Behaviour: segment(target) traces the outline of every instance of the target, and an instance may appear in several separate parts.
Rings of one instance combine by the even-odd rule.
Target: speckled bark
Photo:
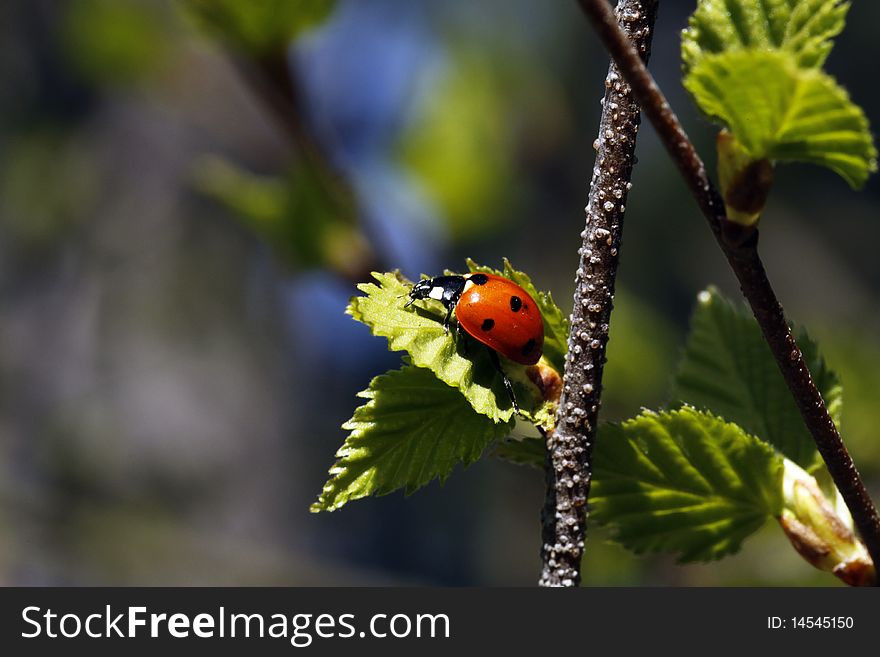
[[[598,137],[594,145],[597,151],[586,212],[586,222],[575,281],[574,303],[561,399],[554,432],[548,435],[546,468],[547,494],[543,511],[542,586],[577,586],[580,581],[580,564],[583,553],[586,528],[586,506],[591,476],[590,459],[600,405],[602,376],[610,321],[625,209],[640,118],[640,109],[613,62],[604,84],[606,88]],[[618,21],[646,62],[649,56],[657,1],[653,0],[619,0],[616,10]]]
[[[728,220],[722,199],[706,173],[705,166],[664,96],[625,34],[618,28],[617,21],[604,0],[578,0],[607,49],[627,80],[674,162],[682,174],[736,276],[804,421],[813,438],[875,564],[880,564],[880,517],[817,388],[789,326],[783,310],[768,279],[758,252],[758,229],[740,226]]]

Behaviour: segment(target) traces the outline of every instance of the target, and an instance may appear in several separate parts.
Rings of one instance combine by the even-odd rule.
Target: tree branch
[[[645,66],[605,0],[578,0],[642,107],[683,176],[730,264],[802,416],[833,479],[852,515],[856,526],[875,564],[880,564],[880,518],[817,388],[769,281],[757,250],[758,230],[741,226],[728,220],[723,201],[707,175],[705,166],[662,93]]]
[[[595,436],[602,389],[601,385],[626,203],[634,160],[634,152],[640,120],[640,109],[612,61],[609,67],[598,138],[595,143],[597,153],[590,189],[578,269],[562,394],[556,419],[556,429],[547,438],[546,473],[547,489],[542,518],[542,586],[577,586],[580,581],[580,567],[586,530],[586,505],[591,475],[591,449]],[[616,14],[622,30],[646,62],[649,56],[657,4],[656,0],[619,0]]]

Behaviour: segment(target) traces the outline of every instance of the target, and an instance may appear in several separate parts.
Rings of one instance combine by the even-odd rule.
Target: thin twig
[[[880,564],[880,518],[814,382],[767,276],[757,250],[758,230],[742,227],[728,220],[722,199],[708,177],[703,163],[665,98],[617,21],[606,0],[578,0],[642,107],[686,181],[740,283],[741,289],[748,302],[801,414],[834,481],[853,517],[854,522],[875,564]]]
[[[590,189],[578,269],[562,394],[556,420],[556,430],[548,436],[546,463],[547,491],[542,515],[543,565],[540,581],[541,586],[577,586],[580,581],[580,567],[586,530],[586,504],[591,478],[591,448],[595,438],[602,388],[601,384],[618,263],[625,208],[633,165],[636,137],[640,121],[640,109],[612,61],[609,67],[598,138],[595,143],[597,152]],[[619,0],[616,13],[623,31],[646,62],[649,57],[657,0]]]

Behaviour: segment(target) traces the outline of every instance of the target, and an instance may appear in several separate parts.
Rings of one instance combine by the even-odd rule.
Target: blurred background
[[[345,434],[341,428],[371,377],[398,365],[400,356],[343,313],[348,299],[370,270],[399,268],[410,277],[464,267],[465,256],[496,267],[505,255],[569,309],[607,61],[575,3],[520,0],[421,2],[162,0],[6,0],[0,9],[0,395],[0,584],[15,585],[532,585],[538,579],[542,474],[488,458],[406,498],[400,493],[356,502],[332,515],[308,513]],[[844,383],[843,434],[876,499],[880,492],[880,442],[876,435],[880,373],[880,178],[856,194],[828,170],[796,165],[782,167],[762,227],[762,249],[771,278],[791,318],[809,327]],[[607,368],[602,419],[616,421],[663,402],[696,294],[709,283],[738,299],[736,284],[679,176],[646,126],[630,196]],[[668,557],[634,558],[591,527],[584,572],[586,585],[839,585],[798,558],[776,527],[769,525],[736,556],[714,564],[678,566]],[[827,65],[877,126],[880,122],[880,92],[876,84],[878,3],[853,3],[848,24]],[[697,115],[679,84],[679,36],[694,2],[664,2],[655,34],[651,67],[697,144],[711,162],[715,130]]]

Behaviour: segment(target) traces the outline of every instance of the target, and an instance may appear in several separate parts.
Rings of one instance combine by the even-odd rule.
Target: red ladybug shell
[[[537,305],[525,290],[508,279],[498,276],[486,274],[488,281],[481,286],[469,280],[454,310],[460,326],[470,335],[511,360],[524,365],[533,365],[541,358],[544,336],[543,320]]]

